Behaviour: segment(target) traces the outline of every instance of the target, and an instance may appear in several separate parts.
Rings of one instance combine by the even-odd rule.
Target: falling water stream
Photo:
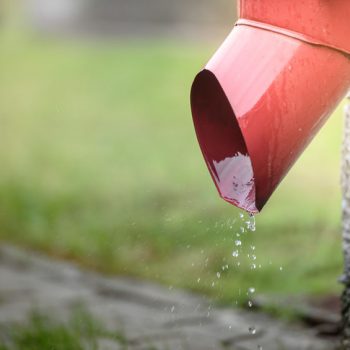
[[[256,231],[256,219],[254,215],[241,212],[235,217],[224,221],[216,222],[214,226],[205,228],[207,232],[213,230],[217,235],[222,237],[225,245],[229,242],[231,249],[228,254],[223,256],[219,266],[212,272],[213,274],[210,280],[207,283],[205,277],[200,275],[194,278],[196,283],[214,289],[223,288],[226,283],[225,278],[230,278],[228,272],[240,271],[240,274],[247,270],[247,276],[253,277],[252,275],[258,274],[263,268],[261,259],[254,241],[254,235]],[[246,309],[254,309],[255,295],[259,292],[257,286],[252,282],[244,287],[238,285],[236,290],[232,290],[232,299],[236,294],[235,304],[238,306],[243,297]],[[202,270],[206,275],[214,264],[216,264],[215,259],[202,248],[200,251],[199,261],[192,261],[191,266],[193,268]],[[259,335],[261,331],[253,319],[252,324],[247,324],[242,331],[244,336],[251,337],[256,343],[255,349],[260,350],[264,350],[262,344],[259,344]],[[207,318],[211,317],[213,309],[213,305],[209,305],[204,311]],[[227,324],[228,329],[233,331],[235,328],[235,324]],[[174,305],[169,311],[173,314],[176,314],[176,309]],[[217,242],[215,246],[219,247],[222,242]],[[187,245],[186,248],[190,249],[192,245]],[[197,305],[196,311],[202,308]],[[267,263],[272,266],[272,260]],[[283,271],[282,266],[278,270]],[[197,223],[202,224],[201,220]]]
[[[240,255],[245,254],[242,246],[242,236],[256,231],[256,220],[254,214],[249,214],[248,218],[241,212],[239,216],[241,221],[239,231],[236,235],[235,246],[232,256],[236,259],[239,259]],[[261,268],[261,264],[257,265],[256,247],[253,245],[249,245],[249,252],[246,254],[249,260],[250,270],[256,270],[257,268]],[[245,292],[248,298],[247,303],[248,308],[253,308],[253,296],[256,291],[256,287],[252,286]],[[255,325],[251,325],[248,329],[249,334],[253,336],[257,334],[257,330]],[[263,349],[261,345],[257,345],[257,349],[261,350]],[[237,264],[241,264],[238,261]]]
[[[223,265],[222,270],[217,272],[217,278],[220,279],[222,271],[228,270],[230,265],[234,266],[237,268],[241,267],[242,262],[248,258],[249,269],[254,271],[262,268],[261,264],[259,264],[256,254],[256,248],[254,244],[246,244],[245,242],[249,241],[247,235],[256,232],[256,220],[254,214],[246,214],[240,213],[238,219],[229,221],[226,225],[232,233],[232,239],[233,247],[231,259],[232,263]],[[252,286],[245,291],[239,290],[239,294],[244,293],[247,297],[247,307],[251,309],[254,305],[253,298],[256,292],[256,288]],[[247,331],[251,336],[255,336],[258,330],[254,324],[253,324],[248,327]],[[260,344],[256,346],[258,350],[263,350],[263,348]],[[229,329],[232,329],[232,325],[229,325]],[[212,288],[215,284],[213,281]],[[232,224],[236,222],[236,226]]]

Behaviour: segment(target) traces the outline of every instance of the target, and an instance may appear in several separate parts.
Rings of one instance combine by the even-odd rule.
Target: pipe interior
[[[191,102],[193,118],[198,140],[207,165],[221,197],[228,202],[240,208],[253,213],[257,212],[255,201],[255,186],[253,170],[251,162],[243,136],[236,117],[230,104],[221,86],[213,73],[207,70],[203,70],[197,76],[193,84],[191,95]]]

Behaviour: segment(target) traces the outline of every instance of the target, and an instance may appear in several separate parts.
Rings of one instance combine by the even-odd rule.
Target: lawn
[[[205,166],[196,141],[189,108],[189,89],[194,76],[216,48],[219,43],[199,44],[172,42],[118,42],[112,43],[64,42],[5,32],[0,35],[1,54],[0,107],[1,128],[0,135],[0,237],[2,241],[46,252],[55,256],[75,261],[84,266],[110,274],[129,275],[206,293],[225,303],[243,302],[248,287],[255,287],[258,293],[320,294],[340,291],[337,279],[342,272],[339,172],[342,118],[342,107],[336,112],[281,185],[261,214],[257,216],[257,232],[244,234],[240,258],[233,258],[234,243],[241,224],[238,210],[219,199]],[[257,269],[251,269],[251,246],[255,246]]]
[[[58,320],[41,313],[34,309],[29,313],[27,321],[23,325],[15,324],[6,326],[2,325],[0,335],[0,350],[97,350],[102,347],[102,342],[104,341],[114,345],[118,349],[125,350],[129,349],[128,343],[122,331],[118,330],[109,331],[85,309],[83,305],[78,307],[80,308],[75,307],[69,320]],[[154,350],[154,347],[145,345],[145,350]]]

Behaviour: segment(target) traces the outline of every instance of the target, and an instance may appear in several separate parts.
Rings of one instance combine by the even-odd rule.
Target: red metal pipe
[[[348,22],[350,14],[350,0],[240,0],[240,18],[231,33],[204,69],[196,76],[191,93],[191,104],[194,123],[199,143],[211,175],[222,198],[238,207],[253,213],[259,212],[283,178],[344,96],[350,85],[350,26]]]

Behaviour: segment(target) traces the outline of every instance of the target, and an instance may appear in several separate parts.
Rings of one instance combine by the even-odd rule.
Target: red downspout
[[[199,143],[212,178],[222,198],[243,209],[253,213],[260,211],[283,178],[344,96],[350,85],[350,27],[348,23],[350,15],[350,0],[241,0],[239,4],[240,17],[231,33],[204,69],[197,76],[193,84],[191,95],[192,114]]]

